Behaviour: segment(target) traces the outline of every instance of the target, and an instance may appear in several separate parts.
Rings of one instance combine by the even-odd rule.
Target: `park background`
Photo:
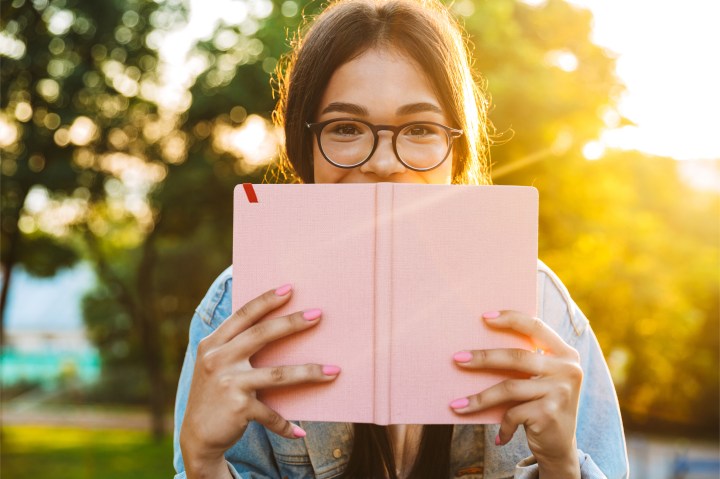
[[[268,121],[274,106],[271,77],[303,17],[317,12],[324,3],[287,0],[219,0],[212,2],[173,0],[3,0],[0,12],[0,114],[2,270],[2,476],[18,478],[51,475],[57,478],[169,477],[172,473],[169,417],[193,311],[214,278],[231,263],[231,194],[235,183],[263,181],[283,136]],[[717,462],[720,421],[719,363],[720,321],[720,95],[720,37],[713,26],[720,18],[710,2],[602,2],[459,0],[450,6],[466,30],[491,101],[496,143],[492,150],[494,183],[536,186],[541,194],[539,257],[557,272],[592,323],[611,368],[628,434],[634,477],[665,478],[686,458]]]

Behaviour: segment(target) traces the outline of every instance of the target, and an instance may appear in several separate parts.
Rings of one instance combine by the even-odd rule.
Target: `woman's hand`
[[[199,343],[195,366],[180,435],[180,444],[188,477],[230,477],[224,458],[225,451],[241,438],[250,421],[256,421],[275,433],[288,438],[305,437],[305,432],[266,406],[256,398],[255,391],[267,388],[313,382],[332,381],[340,371],[337,367],[312,364],[253,369],[248,358],[272,341],[312,327],[318,323],[321,311],[317,309],[298,312],[285,316],[259,321],[264,317],[287,302],[292,294],[290,284],[271,290],[252,300],[236,311],[213,332]]]
[[[485,313],[483,317],[491,327],[512,329],[529,337],[538,348],[536,352],[519,349],[497,349],[466,351],[455,354],[454,360],[461,367],[471,369],[492,369],[513,370],[529,375],[529,379],[508,379],[476,395],[455,400],[450,404],[457,413],[467,414],[502,404],[511,405],[503,417],[496,443],[501,446],[509,441],[520,424],[524,424],[529,446],[539,466],[540,477],[580,477],[575,436],[579,394],[583,376],[579,354],[541,320],[515,311]]]

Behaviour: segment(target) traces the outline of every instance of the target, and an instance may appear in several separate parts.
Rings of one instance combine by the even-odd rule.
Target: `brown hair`
[[[278,173],[293,182],[314,183],[313,160],[313,138],[305,126],[306,122],[313,121],[325,88],[336,69],[371,48],[382,47],[397,49],[418,63],[429,79],[453,127],[462,129],[464,133],[454,144],[452,182],[464,184],[490,184],[488,101],[471,69],[470,55],[460,27],[443,4],[435,0],[338,0],[332,2],[323,12],[301,29],[300,36],[292,42],[292,51],[279,63],[276,73],[279,98],[273,117],[274,123],[285,130],[285,144],[281,152]]]

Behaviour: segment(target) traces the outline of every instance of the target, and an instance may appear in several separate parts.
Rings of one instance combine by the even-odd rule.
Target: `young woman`
[[[231,311],[231,273],[228,269],[214,283],[192,319],[189,344],[177,395],[175,446],[176,477],[200,478],[317,477],[421,478],[462,477],[622,478],[628,475],[623,429],[613,386],[594,333],[560,281],[543,263],[538,264],[539,319],[514,311],[478,311],[478,320],[525,334],[541,347],[543,354],[518,350],[467,350],[454,355],[457,366],[468,370],[511,369],[526,373],[531,378],[508,380],[479,394],[453,400],[448,406],[462,416],[502,403],[511,404],[500,425],[440,426],[402,425],[383,427],[373,425],[306,422],[296,425],[271,410],[256,398],[256,390],[312,382],[332,382],[342,371],[342,365],[307,364],[253,370],[248,359],[271,341],[315,326],[322,318],[321,305],[307,305],[308,309],[283,317],[273,317],[273,311],[290,300],[293,284],[277,285],[236,311]],[[433,0],[339,0],[317,17],[300,39],[279,76],[281,95],[274,119],[287,133],[283,164],[294,178],[306,183],[398,182],[488,184],[487,103],[473,78],[463,36],[447,10]],[[300,287],[302,278],[288,278]]]

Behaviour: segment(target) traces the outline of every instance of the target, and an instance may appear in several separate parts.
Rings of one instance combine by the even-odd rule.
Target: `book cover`
[[[484,311],[511,309],[536,315],[536,289],[538,205],[537,190],[527,187],[376,183],[364,184],[272,185],[240,185],[235,189],[233,267],[233,306],[234,310],[266,290],[291,281],[295,287],[292,300],[272,313],[273,317],[316,307],[324,311],[318,326],[272,343],[250,359],[254,367],[302,363],[335,364],[343,370],[334,382],[260,391],[260,399],[287,418],[297,420],[409,424],[497,423],[503,415],[504,406],[462,417],[450,411],[449,401],[479,392],[510,376],[511,372],[467,371],[455,366],[451,355],[460,350],[511,347],[532,348],[525,337],[487,327],[480,317]]]

